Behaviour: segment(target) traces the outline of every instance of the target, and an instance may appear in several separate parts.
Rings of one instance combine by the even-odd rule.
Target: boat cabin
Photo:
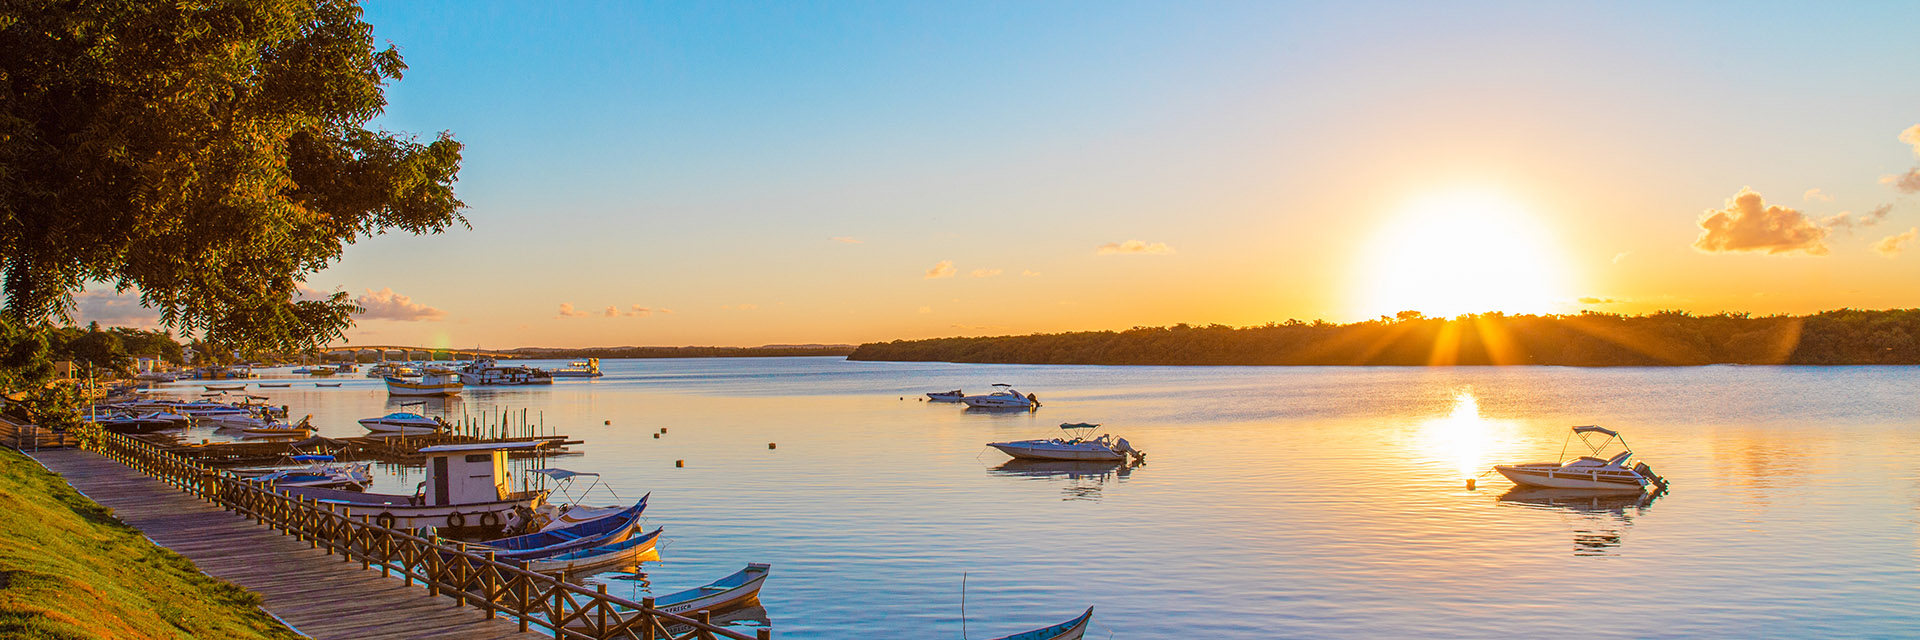
[[[419,452],[426,456],[427,476],[422,488],[423,504],[432,506],[486,503],[507,500],[512,496],[507,468],[508,453],[515,450],[529,450],[542,446],[545,442],[482,443],[441,445],[423,448]]]

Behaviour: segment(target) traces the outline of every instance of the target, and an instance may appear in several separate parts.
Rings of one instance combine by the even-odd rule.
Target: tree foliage
[[[378,48],[354,0],[151,1],[141,0],[16,0],[0,4],[0,275],[6,315],[22,327],[68,316],[74,294],[93,281],[135,291],[172,328],[228,345],[293,350],[339,338],[357,308],[343,292],[324,300],[294,300],[302,279],[340,257],[346,244],[391,230],[432,234],[464,222],[453,189],[462,147],[445,132],[430,142],[365,126],[385,108],[385,85],[406,68],[395,47]]]
[[[848,358],[854,360],[929,361],[996,363],[1140,365],[1475,365],[1520,364],[1580,366],[1652,366],[1722,364],[1920,364],[1920,309],[1871,311],[1844,309],[1804,316],[1752,317],[1746,314],[1693,315],[1675,310],[1639,316],[1592,313],[1563,316],[1485,314],[1449,319],[1410,314],[1344,325],[1296,320],[1253,327],[1203,326],[1137,327],[1132,330],[988,337],[962,337],[863,344]]]

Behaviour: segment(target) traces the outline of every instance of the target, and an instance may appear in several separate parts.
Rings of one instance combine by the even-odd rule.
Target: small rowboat
[[[341,386],[341,383],[315,383],[315,387],[325,387],[336,388]]]
[[[719,611],[742,607],[757,603],[757,594],[770,572],[770,565],[762,563],[749,563],[746,568],[709,584],[679,592],[656,597],[654,601],[655,607],[665,612],[679,614],[701,610]]]
[[[1003,637],[995,640],[1081,640],[1090,622],[1094,608],[1090,607],[1087,611],[1075,619],[1052,626]]]
[[[522,566],[527,570],[543,573],[562,573],[564,578],[577,578],[636,565],[648,559],[657,559],[656,543],[663,530],[657,527],[654,531],[622,541],[591,548],[525,561]]]
[[[260,383],[256,386],[263,388],[289,388],[292,383]]]
[[[544,558],[621,542],[630,539],[647,504],[647,497],[643,496],[641,500],[620,514],[598,519],[570,527],[528,534],[484,542],[461,545],[465,550],[477,553],[495,552],[497,557],[522,560]]]
[[[211,391],[239,391],[244,390],[246,384],[238,384],[236,385],[203,385],[206,390]]]

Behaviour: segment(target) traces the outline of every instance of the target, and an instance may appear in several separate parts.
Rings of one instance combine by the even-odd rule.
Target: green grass
[[[76,493],[64,480],[17,452],[0,447],[0,639],[249,638],[297,639],[297,634],[258,608],[259,595],[200,573],[190,560],[150,543],[140,532],[113,519],[110,510]]]

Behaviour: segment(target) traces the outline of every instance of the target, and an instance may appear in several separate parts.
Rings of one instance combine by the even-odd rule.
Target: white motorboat
[[[589,358],[583,361],[570,362],[568,366],[552,370],[548,372],[553,378],[595,378],[603,375],[599,367],[599,358]]]
[[[531,513],[531,519],[538,531],[547,531],[570,527],[624,512],[629,506],[619,505],[597,507],[580,504],[595,488],[600,488],[617,500],[622,500],[612,489],[601,482],[600,474],[592,472],[579,472],[555,468],[532,469],[528,473],[539,474],[554,482],[554,488],[549,492],[559,494],[564,501],[557,504],[550,502]],[[576,493],[574,483],[580,477],[592,478],[592,483]],[[515,525],[526,517],[517,515]]]
[[[426,477],[413,495],[363,493],[311,487],[286,487],[286,492],[346,510],[347,515],[367,515],[378,526],[400,529],[436,527],[447,537],[476,538],[499,535],[507,518],[516,510],[537,508],[546,499],[547,491],[509,491],[509,479],[505,474],[509,451],[526,451],[548,445],[545,441],[502,443],[476,443],[432,446],[419,450],[426,458]]]
[[[358,421],[363,427],[377,435],[413,435],[437,433],[446,427],[441,420],[409,412],[395,412],[383,416],[362,419]]]
[[[925,394],[932,402],[960,402],[966,397],[962,390],[957,389],[952,391],[940,392],[930,392]]]
[[[268,473],[248,479],[252,481],[284,487],[313,487],[362,491],[372,482],[369,463],[346,464],[335,462],[334,456],[321,454],[304,454],[290,457],[293,462],[312,463],[306,467],[274,470]]]
[[[1626,491],[1643,491],[1650,485],[1663,490],[1668,486],[1665,479],[1655,474],[1648,464],[1633,460],[1633,453],[1616,431],[1597,426],[1573,426],[1560,454],[1563,458],[1570,441],[1577,436],[1592,453],[1561,462],[1530,463],[1511,465],[1495,465],[1493,469],[1517,485],[1555,489]],[[1618,442],[1620,451],[1605,458],[1603,451]],[[1603,434],[1605,438],[1597,446],[1589,437]]]
[[[390,395],[409,397],[447,397],[457,395],[462,391],[464,385],[455,372],[442,369],[429,369],[417,380],[388,376],[385,379]]]
[[[1144,459],[1144,453],[1133,449],[1126,439],[1103,434],[1092,437],[1100,425],[1085,423],[1066,423],[1059,426],[1070,434],[1068,438],[1057,438],[994,443],[988,445],[1012,457],[1023,459],[1101,461],[1122,461],[1131,456],[1137,459]]]
[[[1023,395],[1008,384],[994,383],[996,390],[987,395],[962,397],[958,399],[971,408],[1006,409],[1031,409],[1038,408],[1040,404],[1036,397],[1030,394]]]

